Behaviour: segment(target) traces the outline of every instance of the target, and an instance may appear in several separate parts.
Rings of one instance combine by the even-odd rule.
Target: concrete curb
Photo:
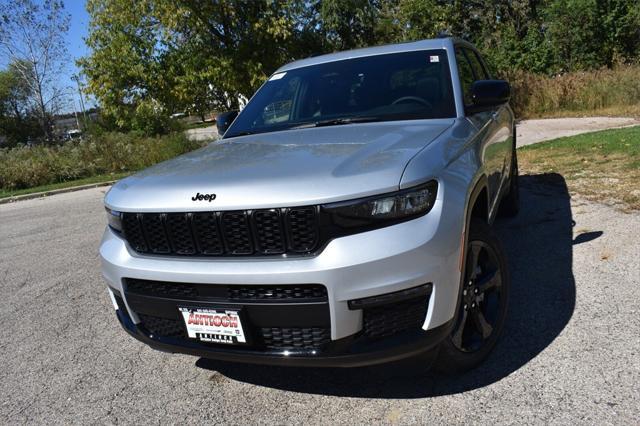
[[[89,184],[72,187],[53,190],[22,195],[9,197],[0,199],[0,205],[5,204],[37,198],[41,198],[53,195],[77,191],[111,185],[118,181],[115,180],[111,181]]]

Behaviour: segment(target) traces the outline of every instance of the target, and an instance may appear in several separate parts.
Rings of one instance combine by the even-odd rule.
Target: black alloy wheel
[[[458,316],[452,335],[452,342],[458,349],[464,352],[475,352],[482,348],[485,342],[491,338],[500,316],[503,300],[501,292],[502,286],[502,280],[499,261],[495,250],[485,242],[475,240],[468,245],[467,258],[462,293],[462,300],[459,307]]]
[[[510,281],[506,258],[501,243],[489,225],[481,219],[472,218],[466,245],[464,268],[457,306],[450,335],[440,344],[437,358],[434,364],[435,369],[448,374],[465,372],[475,367],[486,359],[496,344],[502,332],[506,319]]]

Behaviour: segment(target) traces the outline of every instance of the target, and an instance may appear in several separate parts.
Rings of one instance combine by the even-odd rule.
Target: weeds
[[[139,136],[132,133],[105,133],[87,136],[83,141],[65,143],[60,146],[39,146],[29,147],[25,146],[8,149],[0,149],[0,189],[7,191],[63,182],[105,174],[119,174],[138,170],[195,149],[201,147],[203,143],[190,141],[181,133],[175,133],[164,136],[152,137]]]
[[[604,69],[587,72],[575,72],[552,77],[518,71],[508,73],[502,76],[511,83],[513,88],[512,104],[518,118],[551,117],[585,115],[629,115],[636,116],[640,115],[640,66],[622,65],[612,69]]]

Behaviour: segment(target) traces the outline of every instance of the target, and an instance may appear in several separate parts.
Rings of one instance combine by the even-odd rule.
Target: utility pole
[[[75,101],[74,103],[74,113],[75,117],[78,130],[80,130],[80,124],[78,119],[78,115],[75,107]]]
[[[78,90],[80,101],[80,105],[83,116],[84,124],[85,128],[86,126],[87,118],[84,103],[81,89],[80,84],[80,80],[78,75],[73,75],[71,78],[76,82]]]

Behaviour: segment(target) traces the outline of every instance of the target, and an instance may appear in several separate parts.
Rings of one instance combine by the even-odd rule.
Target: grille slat
[[[289,209],[286,214],[287,222],[289,228],[291,249],[295,252],[307,252],[313,249],[317,243],[318,237],[318,232],[316,220],[316,212],[314,208],[310,207],[308,208]]]
[[[141,223],[142,223],[144,233],[151,252],[158,254],[167,254],[171,252],[171,250],[164,225],[164,214],[143,214]]]
[[[304,303],[315,302],[326,302],[328,298],[326,286],[319,284],[273,285],[216,285],[157,281],[127,278],[124,280],[126,292],[146,296],[182,300],[223,299],[230,302],[267,302],[271,301],[278,302],[300,302]]]
[[[142,295],[175,299],[197,299],[199,294],[195,286],[188,284],[170,282],[152,281],[147,280],[125,279],[126,291]]]
[[[274,328],[260,328],[260,334],[266,347],[274,349],[319,349],[330,342],[329,330],[325,328],[314,327],[306,328],[287,328],[278,327]]]
[[[196,253],[196,245],[191,233],[190,214],[169,214],[166,219],[167,231],[170,238],[173,249],[176,254],[187,255],[191,255]]]
[[[183,323],[178,320],[163,318],[139,313],[137,314],[141,321],[143,326],[152,334],[156,336],[180,338],[186,338],[187,334]]]
[[[251,301],[282,300],[290,300],[305,301],[316,300],[327,301],[327,291],[325,286],[317,284],[310,284],[308,285],[274,286],[229,286],[227,290],[229,300],[240,301],[247,300]]]
[[[246,212],[242,211],[235,211],[231,212],[223,212],[221,217],[222,229],[222,233],[225,245],[229,253],[233,255],[244,255],[253,253],[253,247],[251,235],[249,227],[249,223]]]
[[[253,213],[253,222],[259,251],[264,254],[280,254],[285,252],[284,232],[281,221],[279,210],[271,209],[273,210],[259,210]]]
[[[425,296],[393,304],[370,308],[364,310],[363,319],[363,329],[366,336],[372,338],[381,338],[391,336],[398,333],[409,330],[418,330],[423,326],[427,311],[429,297]]]
[[[217,221],[217,215],[214,213],[195,213],[192,218],[193,231],[199,246],[199,253],[205,255],[221,255],[224,253],[224,249]]]
[[[124,235],[133,249],[140,252],[147,252],[148,250],[147,244],[144,235],[140,221],[139,214],[123,214],[123,229]]]
[[[124,236],[135,251],[142,253],[187,256],[233,256],[272,255],[288,253],[300,254],[313,252],[318,245],[319,236],[317,212],[315,207],[302,207],[285,209],[264,209],[252,211],[200,212],[192,213],[122,213]]]

